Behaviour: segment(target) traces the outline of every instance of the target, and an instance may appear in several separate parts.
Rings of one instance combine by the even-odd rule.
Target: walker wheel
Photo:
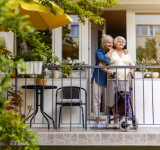
[[[121,120],[120,123],[120,129],[123,131],[128,131],[130,129],[130,125],[128,124],[128,120],[125,120],[125,118]]]

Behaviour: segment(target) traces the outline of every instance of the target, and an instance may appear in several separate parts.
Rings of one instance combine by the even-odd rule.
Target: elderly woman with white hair
[[[111,59],[109,63],[110,66],[133,66],[135,65],[131,56],[128,52],[128,54],[124,54],[123,48],[124,48],[126,41],[122,36],[117,36],[114,40],[114,45],[116,48],[114,52],[112,52]],[[108,80],[108,90],[109,96],[108,105],[110,107],[112,107],[112,112],[115,119],[120,114],[116,114],[115,109],[115,105],[114,107],[115,101],[115,90],[116,84],[115,80]],[[116,72],[117,76],[117,79],[120,80],[124,81],[128,80],[128,76],[129,72],[131,72],[133,76],[134,70],[135,69],[122,69],[110,68],[110,71],[115,72]],[[118,126],[118,122],[123,118],[119,118],[119,120],[117,119],[114,120],[114,128],[116,129],[120,128]],[[106,72],[109,71],[105,68],[101,69]],[[100,63],[99,65],[104,65],[104,63]],[[126,82],[125,85],[127,85]]]

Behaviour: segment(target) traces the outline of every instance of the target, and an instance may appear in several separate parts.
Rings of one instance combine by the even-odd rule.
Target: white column
[[[129,51],[129,52],[133,58],[135,62],[136,60],[136,32],[135,17],[135,12],[132,10],[127,10],[126,13],[126,19],[127,35],[127,48]]]
[[[55,55],[58,56],[61,61],[62,57],[62,27],[58,27],[60,28],[57,28],[53,30],[52,31],[52,48],[55,52]]]
[[[91,22],[89,20],[88,25],[88,65],[91,65]]]
[[[89,48],[88,46],[89,42],[88,37],[89,39],[89,33],[88,29],[89,23],[88,19],[85,19],[86,22],[85,25],[84,25],[80,23],[80,25],[79,32],[80,30],[79,35],[79,60],[84,62],[88,64],[88,48]]]

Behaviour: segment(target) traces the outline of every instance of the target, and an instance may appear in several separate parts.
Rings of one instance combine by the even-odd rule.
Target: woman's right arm
[[[97,50],[96,52],[96,56],[99,62],[105,63],[109,63],[110,61],[110,57],[109,56],[102,53],[101,51]]]

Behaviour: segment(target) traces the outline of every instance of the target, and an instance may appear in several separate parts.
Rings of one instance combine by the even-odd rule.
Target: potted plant
[[[70,65],[67,60],[62,60],[64,61],[60,62],[61,69],[63,76],[63,77],[67,78],[71,77],[71,73],[73,72],[71,67],[70,66]]]
[[[81,78],[79,77],[84,78],[86,77],[86,69],[82,68],[73,68],[75,67],[71,68],[72,69],[72,73],[71,74],[73,78]],[[82,66],[86,65],[85,62],[82,62],[76,59],[73,59],[72,61],[72,59],[68,57],[68,58],[63,61],[63,64],[66,64],[70,66]]]
[[[59,68],[48,68],[50,72],[50,77],[53,78],[51,77],[55,78],[59,78]],[[55,56],[51,59],[54,60],[50,63],[48,64],[54,66],[59,66],[60,65],[60,61],[58,57],[59,56]]]
[[[47,79],[44,78],[44,72],[41,73],[43,74],[37,75],[36,84],[37,85],[46,85],[47,83]]]

